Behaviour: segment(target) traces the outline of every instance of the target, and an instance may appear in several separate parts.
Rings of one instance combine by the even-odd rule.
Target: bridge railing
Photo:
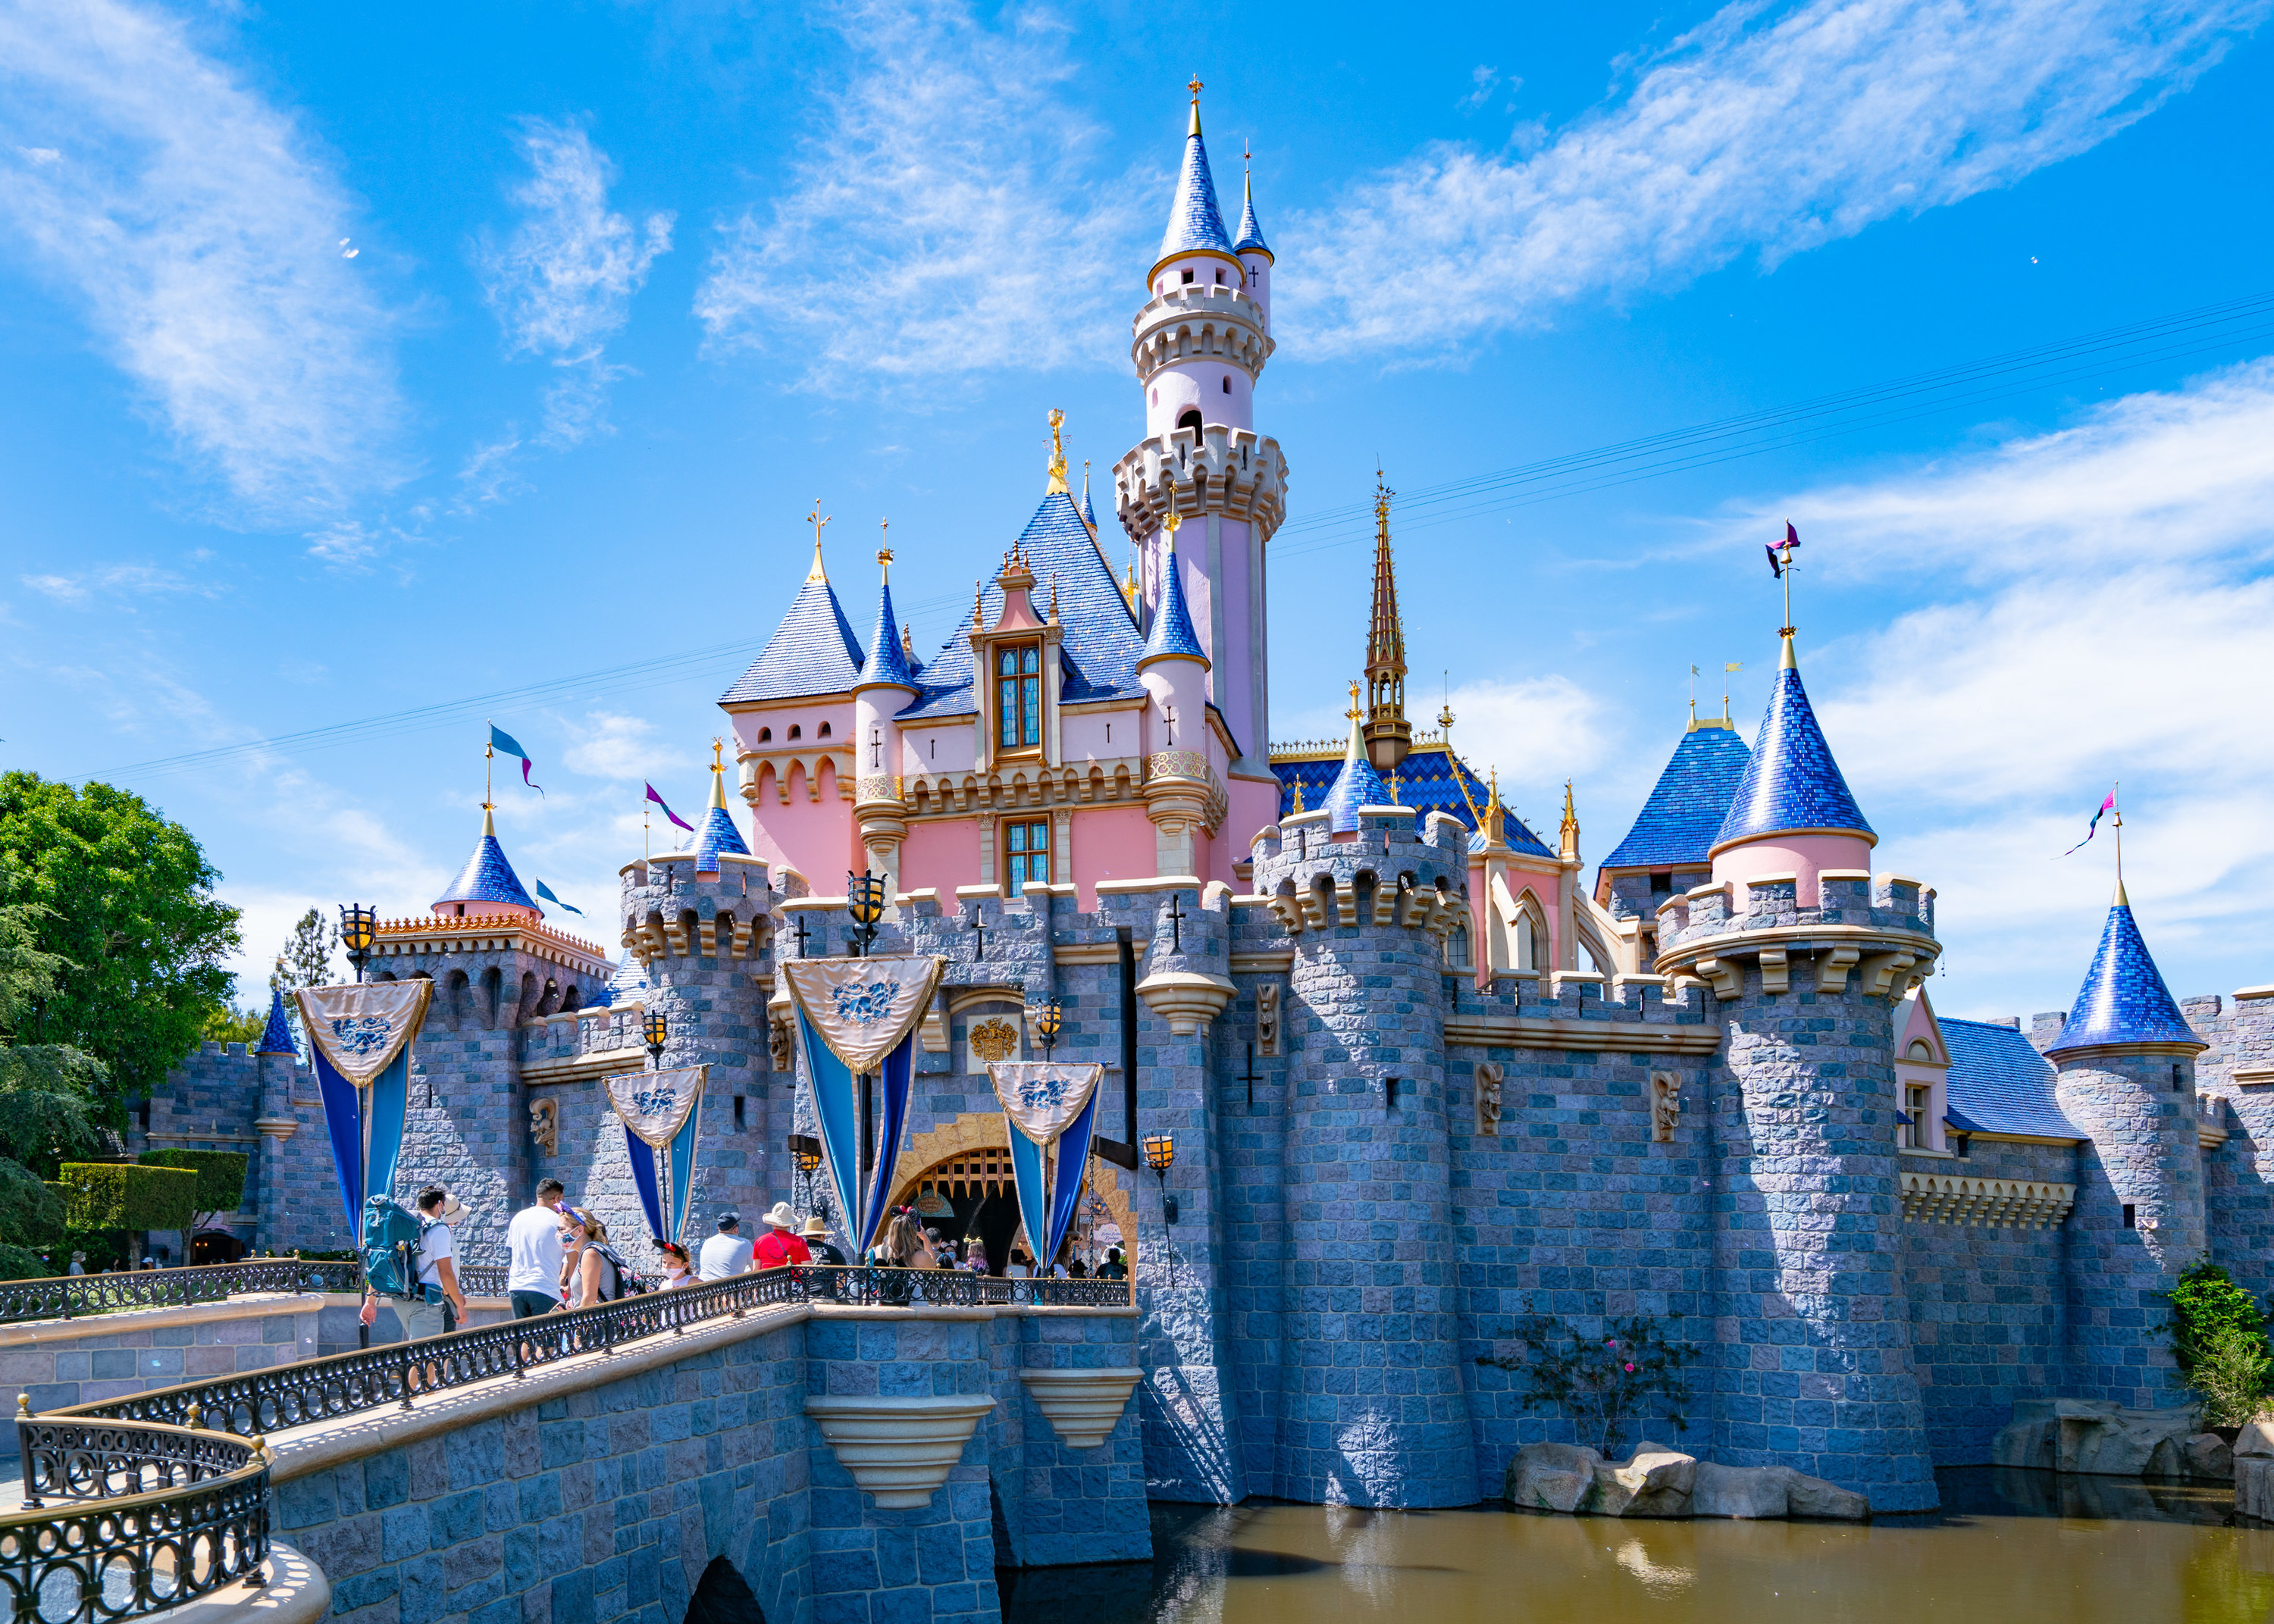
[[[19,1624],[97,1624],[161,1612],[237,1582],[261,1583],[270,1540],[269,1455],[259,1439],[243,1440],[200,1429],[192,1413],[186,1425],[18,1415],[25,1499],[20,1510],[0,1515],[0,1592]]]
[[[1129,1282],[1091,1279],[1011,1279],[944,1270],[794,1266],[732,1276],[714,1282],[642,1294],[597,1306],[463,1330],[422,1340],[245,1372],[52,1411],[48,1417],[201,1425],[247,1438],[382,1408],[410,1409],[415,1397],[502,1377],[523,1378],[528,1371],[582,1355],[611,1352],[620,1345],[762,1309],[803,1303],[895,1306],[1026,1305],[1070,1307],[1127,1307],[1133,1302]]]
[[[0,1282],[0,1324],[94,1315],[142,1308],[177,1306],[218,1301],[242,1295],[317,1291],[351,1292],[362,1290],[363,1269],[354,1261],[320,1261],[283,1257],[221,1265]]]

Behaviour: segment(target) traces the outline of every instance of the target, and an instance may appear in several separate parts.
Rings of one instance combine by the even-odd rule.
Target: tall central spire
[[[1148,284],[1163,263],[1184,255],[1202,252],[1216,254],[1233,263],[1231,240],[1222,220],[1200,123],[1199,106],[1201,82],[1196,75],[1187,87],[1192,93],[1192,109],[1180,173],[1173,197],[1170,219],[1156,261],[1146,275]]]
[[[1404,710],[1404,685],[1407,671],[1397,601],[1389,525],[1389,507],[1394,495],[1378,468],[1376,499],[1377,536],[1366,671],[1368,695],[1364,732],[1368,758],[1377,771],[1386,773],[1396,769],[1410,752],[1412,730]]]

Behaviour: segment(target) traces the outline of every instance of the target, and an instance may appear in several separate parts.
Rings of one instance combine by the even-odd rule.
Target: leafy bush
[[[2181,1273],[2177,1285],[2168,1295],[2172,1312],[2164,1330],[2182,1374],[2190,1377],[2219,1332],[2234,1327],[2264,1342],[2268,1320],[2255,1297],[2207,1255]]]
[[[39,1252],[19,1245],[0,1244],[0,1280],[20,1280],[46,1278],[57,1273],[58,1269]]]
[[[2197,1348],[2195,1360],[2185,1384],[2202,1397],[2202,1425],[2206,1427],[2239,1427],[2249,1422],[2259,1410],[2266,1394],[2270,1366],[2274,1366],[2274,1357],[2264,1335],[2229,1323],[2214,1328]]]
[[[186,1229],[193,1223],[200,1179],[198,1172],[185,1169],[124,1163],[65,1163],[61,1169],[62,1181],[69,1189],[67,1222],[76,1229],[122,1229],[132,1232]]]
[[[192,1228],[206,1228],[219,1215],[237,1211],[245,1188],[250,1157],[245,1153],[184,1149],[167,1149],[144,1152],[139,1159],[140,1165],[190,1169],[199,1175]]]
[[[1615,1456],[1629,1424],[1665,1405],[1665,1416],[1677,1430],[1687,1430],[1686,1408],[1693,1393],[1683,1370],[1703,1355],[1698,1344],[1675,1340],[1657,1315],[1630,1316],[1608,1321],[1608,1335],[1582,1330],[1559,1317],[1528,1312],[1515,1320],[1511,1334],[1527,1346],[1522,1357],[1479,1356],[1478,1364],[1524,1374],[1531,1384],[1523,1399],[1527,1410],[1541,1405],[1564,1410],[1606,1458]]]

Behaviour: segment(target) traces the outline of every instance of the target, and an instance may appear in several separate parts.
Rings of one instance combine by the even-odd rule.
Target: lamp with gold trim
[[[355,971],[358,982],[363,981],[365,966],[372,953],[375,940],[376,914],[374,909],[362,905],[340,905],[340,937],[347,957]]]
[[[668,1039],[668,1026],[666,1017],[659,1011],[651,1011],[645,1013],[643,1023],[643,1034],[651,1062],[651,1069],[659,1069],[660,1058]]]
[[[1179,1208],[1177,1200],[1165,1191],[1165,1177],[1176,1157],[1173,1136],[1168,1132],[1143,1135],[1141,1144],[1146,1167],[1156,1173],[1160,1184],[1164,1226],[1172,1226],[1178,1220]],[[1172,1243],[1164,1236],[1169,1252],[1171,1284],[1174,1285],[1174,1254]]]
[[[1052,999],[1040,1004],[1027,1006],[1027,1017],[1043,1046],[1046,1062],[1050,1058],[1063,1024],[1062,1006],[1058,999]]]
[[[877,926],[885,910],[885,885],[882,880],[867,870],[856,876],[848,871],[847,911],[856,929],[857,951],[866,957],[873,944]]]

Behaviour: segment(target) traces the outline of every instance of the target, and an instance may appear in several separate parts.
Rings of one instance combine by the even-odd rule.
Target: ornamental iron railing
[[[364,1279],[360,1265],[352,1261],[320,1261],[285,1258],[221,1265],[0,1282],[0,1325],[40,1320],[69,1319],[142,1308],[178,1306],[218,1301],[242,1295],[295,1293],[307,1291],[358,1292]]]
[[[390,1406],[409,1410],[418,1396],[503,1377],[522,1378],[529,1370],[721,1320],[742,1318],[752,1310],[802,1304],[898,1306],[1129,1307],[1133,1301],[1128,1282],[1090,1279],[1011,1279],[953,1271],[796,1266],[771,1269],[676,1289],[652,1291],[591,1307],[467,1329],[422,1340],[222,1376],[49,1412],[56,1418],[205,1425],[245,1439]]]
[[[157,1613],[234,1583],[262,1584],[270,1538],[269,1455],[260,1440],[231,1438],[195,1425],[18,1415],[25,1500],[20,1511],[0,1515],[0,1585],[16,1624],[95,1624]]]

